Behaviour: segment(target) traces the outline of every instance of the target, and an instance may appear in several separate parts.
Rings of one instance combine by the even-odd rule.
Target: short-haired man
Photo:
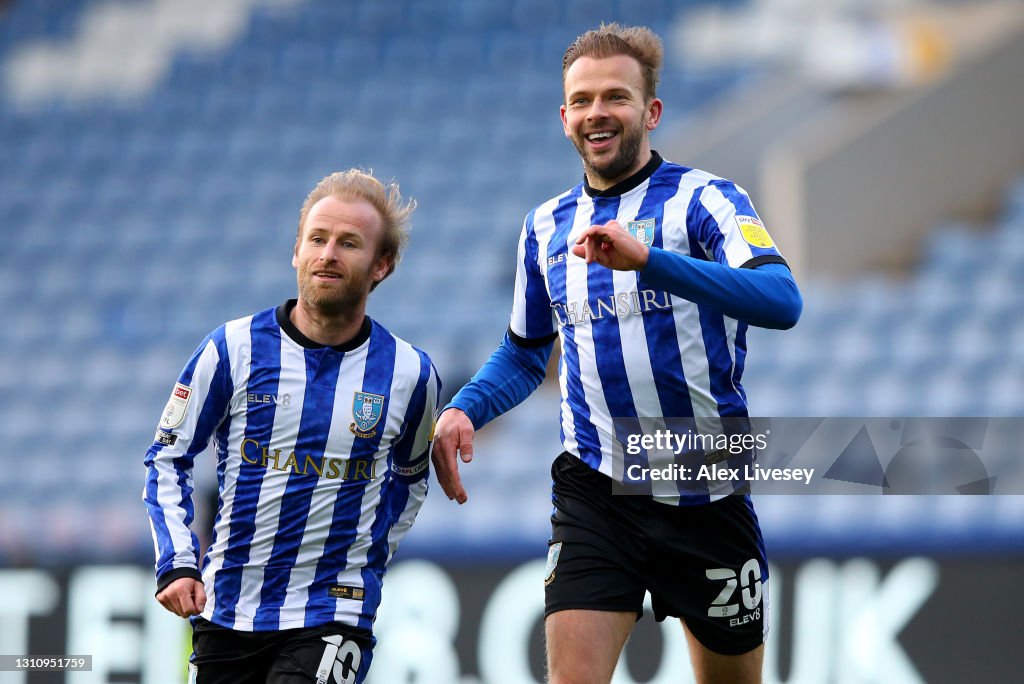
[[[748,415],[741,379],[748,325],[785,329],[795,325],[803,304],[795,282],[743,190],[729,181],[663,160],[650,146],[650,132],[657,128],[664,105],[655,92],[662,60],[661,42],[650,29],[610,24],[580,35],[564,53],[562,124],[584,163],[584,182],[535,208],[526,218],[519,245],[516,283],[509,331],[497,351],[445,409],[438,421],[433,454],[438,479],[449,498],[466,501],[457,466],[471,459],[473,431],[520,402],[541,383],[555,337],[560,339],[561,428],[564,450],[552,466],[554,510],[546,582],[546,631],[549,678],[553,684],[609,682],[623,646],[641,612],[645,592],[650,591],[656,618],[681,617],[698,683],[760,683],[767,618],[767,564],[759,526],[749,497],[708,490],[704,495],[680,491],[674,496],[613,496],[614,459],[623,453],[615,418],[688,416],[743,419]]]
[[[197,684],[288,682],[351,684],[364,681],[374,641],[371,628],[381,597],[382,577],[400,539],[410,529],[427,492],[429,439],[441,384],[429,358],[364,314],[369,293],[394,270],[407,240],[407,223],[416,203],[403,201],[396,184],[385,185],[369,174],[354,169],[329,175],[314,188],[302,206],[292,264],[297,272],[298,298],[220,326],[203,341],[185,367],[175,385],[146,458],[148,473],[144,494],[156,546],[157,601],[180,617],[194,616],[192,667]],[[219,496],[212,543],[199,572],[196,536],[190,531],[193,460],[212,439],[216,447]]]

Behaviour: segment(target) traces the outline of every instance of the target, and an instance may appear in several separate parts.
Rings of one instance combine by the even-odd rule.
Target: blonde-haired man
[[[327,176],[312,190],[302,207],[292,263],[297,272],[298,298],[219,327],[202,342],[179,376],[146,456],[148,475],[144,492],[156,548],[157,600],[172,613],[193,619],[193,653],[190,664],[197,684],[288,682],[351,684],[364,681],[375,642],[371,628],[381,596],[382,577],[398,543],[412,525],[427,492],[429,440],[441,384],[428,356],[365,315],[368,294],[393,271],[407,240],[407,223],[416,204],[403,201],[398,187],[355,169]],[[219,497],[212,542],[199,573],[196,537],[190,530],[193,461],[212,438],[216,444]]]
[[[546,632],[549,676],[552,684],[608,683],[649,590],[657,620],[673,615],[682,619],[698,683],[760,683],[764,636],[767,628],[768,568],[759,526],[749,497],[737,482],[737,496],[708,481],[700,491],[679,482],[633,480],[624,466],[625,420],[678,416],[744,421],[748,414],[741,380],[747,325],[786,329],[796,323],[803,303],[796,284],[744,191],[729,181],[663,160],[650,146],[650,134],[659,124],[664,104],[655,94],[662,57],[661,40],[649,29],[610,24],[580,35],[563,55],[561,124],[583,160],[584,182],[538,206],[525,220],[519,245],[515,294],[509,329],[500,347],[446,408],[438,421],[433,456],[438,479],[450,499],[466,502],[456,456],[469,463],[474,431],[523,400],[541,383],[554,339],[560,339],[561,424],[564,450],[552,465],[554,509],[546,580]],[[645,496],[613,496],[614,487],[640,486]],[[652,450],[635,457],[651,471],[658,456]]]

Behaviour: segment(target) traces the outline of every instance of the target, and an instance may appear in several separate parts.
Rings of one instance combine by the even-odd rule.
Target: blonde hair
[[[397,183],[391,180],[386,185],[372,175],[372,170],[367,172],[355,168],[340,172],[335,172],[322,179],[307,196],[300,210],[298,229],[299,238],[309,212],[316,203],[327,196],[343,201],[364,201],[371,205],[381,217],[384,231],[379,248],[379,256],[390,257],[391,262],[388,270],[382,279],[372,286],[375,287],[395,270],[409,239],[409,219],[416,207],[416,201],[410,198],[404,203]]]
[[[563,57],[562,81],[564,86],[566,73],[573,63],[581,57],[604,58],[620,55],[625,55],[636,59],[640,64],[644,81],[644,95],[647,102],[656,97],[656,88],[659,81],[664,52],[661,40],[653,31],[646,27],[627,27],[614,23],[606,24],[602,23],[599,28],[591,30],[577,37],[567,49]]]

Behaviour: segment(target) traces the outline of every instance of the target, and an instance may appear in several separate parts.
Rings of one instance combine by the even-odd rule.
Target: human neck
[[[588,185],[593,189],[599,191],[607,190],[630,178],[639,172],[650,162],[653,157],[650,147],[647,146],[639,151],[629,169],[615,178],[609,179],[600,176],[593,172],[585,166],[584,170]]]
[[[341,313],[326,312],[311,305],[300,298],[288,317],[301,333],[314,342],[328,346],[342,345],[354,338],[362,328],[365,316],[365,302]]]
[[[612,197],[621,196],[637,187],[653,175],[660,166],[663,160],[656,151],[651,150],[649,160],[637,170],[617,181],[612,185],[602,189],[591,185],[589,176],[585,173],[584,178],[584,190],[590,197]]]

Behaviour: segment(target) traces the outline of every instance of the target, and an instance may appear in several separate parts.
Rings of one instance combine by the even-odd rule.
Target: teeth
[[[609,138],[613,136],[613,132],[601,132],[599,133],[595,133],[588,136],[588,140],[594,141],[595,140],[599,140]]]

